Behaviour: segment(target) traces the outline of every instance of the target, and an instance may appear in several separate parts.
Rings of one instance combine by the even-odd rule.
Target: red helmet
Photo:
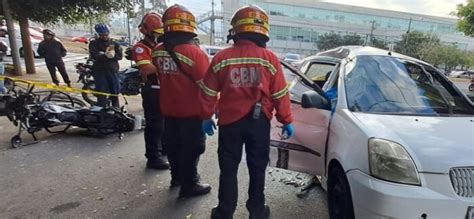
[[[140,32],[145,35],[150,35],[154,33],[160,34],[160,35],[164,33],[162,20],[161,15],[156,12],[152,11],[146,13],[143,17],[141,22],[138,27]]]
[[[197,31],[197,26],[195,17],[188,9],[180,5],[176,4],[169,7],[164,13],[162,18],[164,25],[164,33],[171,32],[185,32],[192,33],[196,35]]]
[[[231,21],[232,30],[231,28],[232,36],[237,34],[246,32],[259,34],[269,37],[269,19],[267,13],[263,9],[258,6],[254,5],[247,5],[249,6],[244,6],[237,10],[234,14]]]

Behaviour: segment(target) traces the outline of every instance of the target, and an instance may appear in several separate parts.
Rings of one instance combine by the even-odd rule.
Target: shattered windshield
[[[419,114],[433,115],[434,114],[466,114],[473,115],[474,111],[473,106],[447,81],[435,70],[428,66],[423,67],[419,64],[394,57],[384,56],[358,56],[346,72],[345,82],[348,105],[350,110],[356,112],[374,113]]]

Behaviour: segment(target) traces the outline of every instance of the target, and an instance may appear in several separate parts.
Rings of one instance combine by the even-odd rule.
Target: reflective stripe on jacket
[[[200,96],[203,102],[203,118],[210,118],[216,110],[216,102],[219,121],[219,125],[224,125],[236,122],[250,113],[252,113],[257,102],[262,102],[262,112],[271,120],[273,110],[276,109],[276,116],[279,122],[284,124],[288,124],[292,122],[292,116],[290,108],[290,102],[287,85],[285,80],[280,62],[274,53],[264,48],[259,47],[251,41],[244,40],[240,40],[232,47],[224,50],[215,55],[207,74],[203,81],[199,83],[202,91]],[[220,92],[219,101],[217,97]]]
[[[181,71],[166,50],[163,45],[158,45],[153,51],[153,62],[157,68],[161,87],[160,98],[160,103],[163,115],[165,116],[177,118],[188,118],[190,117],[199,118],[201,114],[201,103],[199,99],[200,88],[197,83],[203,79],[209,66],[209,61],[207,55],[197,46],[193,44],[184,44],[175,46],[174,50],[184,72]]]

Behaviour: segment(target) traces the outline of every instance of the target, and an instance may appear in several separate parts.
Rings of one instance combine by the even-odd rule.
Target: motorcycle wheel
[[[22,142],[22,140],[20,136],[18,135],[17,135],[11,138],[11,144],[12,148],[17,148],[21,146]]]
[[[91,105],[96,105],[97,101],[97,97],[96,95],[83,92],[81,94],[84,100]],[[86,83],[85,83],[83,87],[81,88],[84,90],[90,90],[95,91],[95,83],[94,81],[90,81]]]

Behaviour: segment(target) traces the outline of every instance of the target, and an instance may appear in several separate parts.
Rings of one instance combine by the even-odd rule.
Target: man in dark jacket
[[[118,95],[120,92],[120,84],[118,76],[119,66],[118,61],[123,58],[121,46],[109,38],[109,28],[106,24],[100,23],[94,26],[98,37],[89,43],[89,50],[90,58],[94,60],[93,68],[93,74],[95,82],[96,90],[102,92],[113,94],[109,98],[113,107],[119,107]],[[107,97],[102,95],[98,95],[98,99],[97,106],[104,107],[107,105]]]
[[[67,51],[64,47],[61,42],[57,41],[55,38],[55,33],[48,29],[43,29],[43,35],[44,39],[39,45],[37,51],[39,55],[45,58],[45,61],[53,82],[54,84],[59,85],[59,82],[56,75],[56,68],[58,69],[62,77],[64,82],[70,87],[70,80],[67,73],[64,62],[63,63],[62,57],[66,56]]]

